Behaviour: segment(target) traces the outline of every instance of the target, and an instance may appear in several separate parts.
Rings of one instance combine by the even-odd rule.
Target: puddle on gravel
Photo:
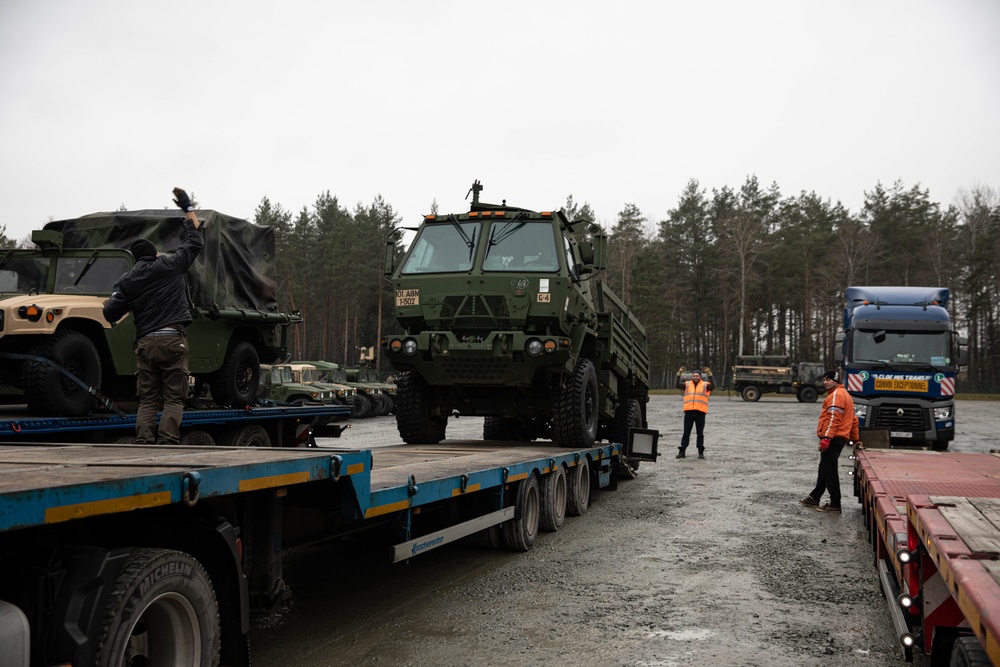
[[[656,630],[648,633],[646,638],[663,638],[681,641],[699,641],[706,640],[715,634],[709,629],[687,629],[685,630]]]

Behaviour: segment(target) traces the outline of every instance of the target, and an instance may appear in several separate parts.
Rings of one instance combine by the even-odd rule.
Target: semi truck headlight
[[[539,356],[543,350],[543,346],[541,341],[533,338],[529,340],[526,344],[526,349],[527,353],[531,356]]]
[[[418,347],[417,341],[413,338],[409,338],[403,341],[402,348],[404,353],[408,355],[412,355],[416,354]]]
[[[863,405],[855,404],[854,407],[856,417],[860,420],[865,420],[867,415],[868,409],[868,405]]]
[[[945,407],[934,408],[934,417],[936,421],[944,420],[952,418],[953,406],[949,406]]]

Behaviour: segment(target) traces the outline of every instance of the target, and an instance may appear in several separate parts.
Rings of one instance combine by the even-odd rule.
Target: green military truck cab
[[[566,447],[590,447],[598,438],[626,443],[629,427],[645,427],[649,371],[645,330],[627,307],[596,274],[605,266],[606,237],[600,227],[587,221],[570,221],[561,211],[538,211],[479,202],[477,181],[471,208],[466,213],[426,216],[407,252],[397,266],[394,261],[394,238],[389,241],[386,270],[395,288],[396,319],[405,332],[382,339],[384,353],[397,370],[396,418],[401,437],[408,443],[435,443],[444,440],[448,418],[454,414],[485,416],[484,438],[510,440],[549,438]]]
[[[36,249],[0,250],[0,380],[6,400],[26,403],[31,413],[44,416],[80,417],[91,413],[95,403],[86,388],[68,377],[66,372],[115,400],[135,399],[135,330],[131,313],[112,326],[103,318],[103,306],[117,280],[135,264],[127,246],[138,238],[149,238],[163,254],[179,247],[184,216],[181,211],[149,210],[102,213],[51,223],[33,233]],[[206,245],[186,275],[192,321],[186,330],[189,347],[189,371],[198,381],[208,384],[216,404],[240,407],[252,404],[257,390],[261,362],[269,363],[287,356],[287,328],[301,321],[300,314],[279,312],[275,302],[273,230],[213,211],[197,212],[205,227]]]

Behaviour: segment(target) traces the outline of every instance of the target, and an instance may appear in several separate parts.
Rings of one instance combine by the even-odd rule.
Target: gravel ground
[[[824,514],[796,504],[814,485],[818,460],[814,432],[820,406],[778,396],[750,404],[724,395],[712,397],[706,430],[707,459],[674,460],[682,423],[680,396],[654,396],[649,406],[649,424],[661,431],[659,463],[642,465],[638,479],[620,483],[617,491],[595,493],[587,515],[569,519],[558,533],[543,533],[528,553],[492,552],[461,543],[432,551],[406,564],[384,565],[385,553],[359,540],[297,549],[286,556],[285,573],[297,597],[292,608],[254,621],[251,637],[255,664],[312,667],[328,665],[726,665],[771,667],[905,665],[880,591],[858,506],[853,500],[848,451],[841,458],[844,513]],[[993,437],[1000,412],[1000,402],[959,402],[957,438],[951,450],[985,452],[998,445]],[[358,421],[341,439],[321,442],[333,446],[375,447],[399,442],[392,417]],[[449,423],[449,439],[481,438],[482,419],[460,418]],[[928,662],[917,655],[918,667]]]

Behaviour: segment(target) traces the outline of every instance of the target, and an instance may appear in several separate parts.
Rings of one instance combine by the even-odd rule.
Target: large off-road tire
[[[552,419],[554,440],[559,446],[575,448],[588,448],[593,446],[596,440],[598,425],[598,387],[596,371],[593,364],[589,359],[581,358],[577,363],[573,374],[569,379],[559,396],[553,409]]]
[[[447,425],[447,417],[441,418],[430,413],[429,386],[415,371],[402,371],[397,378],[396,412],[397,428],[401,437],[407,444],[435,444],[444,439]]]
[[[210,376],[210,386],[212,397],[216,404],[240,408],[254,403],[259,384],[260,372],[260,361],[256,349],[249,341],[238,341],[230,349],[221,367]]]
[[[800,389],[798,393],[798,401],[806,403],[813,403],[817,401],[818,395],[818,390],[814,387],[808,386]]]
[[[515,441],[525,440],[526,436],[524,428],[517,419],[494,416],[488,416],[484,418],[483,435],[484,440]]]
[[[354,399],[351,404],[351,419],[362,419],[371,416],[373,411],[373,407],[370,399],[365,394],[357,393],[354,397]]]
[[[557,465],[556,469],[544,476],[541,483],[541,504],[540,527],[542,531],[551,532],[559,530],[564,523],[567,509],[568,487],[567,476],[565,470],[561,465]]]
[[[377,397],[377,405],[376,416],[385,416],[390,414],[392,410],[392,399],[386,394],[379,394]]]
[[[116,583],[103,614],[94,662],[97,667],[122,667],[128,665],[189,665],[193,667],[213,667],[220,662],[221,634],[218,604],[209,576],[199,562],[183,552],[158,549],[136,549],[131,555]]]
[[[744,401],[753,402],[759,401],[761,396],[761,390],[754,385],[746,385],[741,392],[741,396]]]
[[[632,399],[625,403],[619,404],[616,410],[612,431],[613,431],[612,441],[621,444],[624,449],[627,445],[630,428],[643,428],[641,406],[638,400]],[[639,468],[641,461],[635,458],[628,458],[627,462],[634,471]]]
[[[70,379],[57,369],[43,362],[25,361],[22,367],[22,385],[29,412],[43,416],[81,417],[89,414],[95,405],[94,399],[86,389]],[[31,350],[30,355],[46,358],[63,367],[91,387],[99,388],[102,380],[102,369],[99,355],[93,343],[84,333],[68,330],[55,333],[44,342]]]
[[[967,636],[957,638],[954,643],[951,654],[950,667],[987,667],[992,664],[978,639],[974,636]]]
[[[515,518],[504,522],[503,527],[504,542],[508,549],[515,551],[527,551],[531,549],[537,536],[540,522],[540,496],[537,476],[532,474],[518,484],[516,495],[516,511]]]
[[[567,514],[571,516],[582,516],[587,510],[590,502],[591,480],[589,459],[583,458],[580,463],[569,470],[567,492]]]
[[[252,423],[237,426],[233,428],[219,438],[219,444],[224,446],[243,447],[271,447],[272,445],[270,437],[266,429],[259,424]]]

